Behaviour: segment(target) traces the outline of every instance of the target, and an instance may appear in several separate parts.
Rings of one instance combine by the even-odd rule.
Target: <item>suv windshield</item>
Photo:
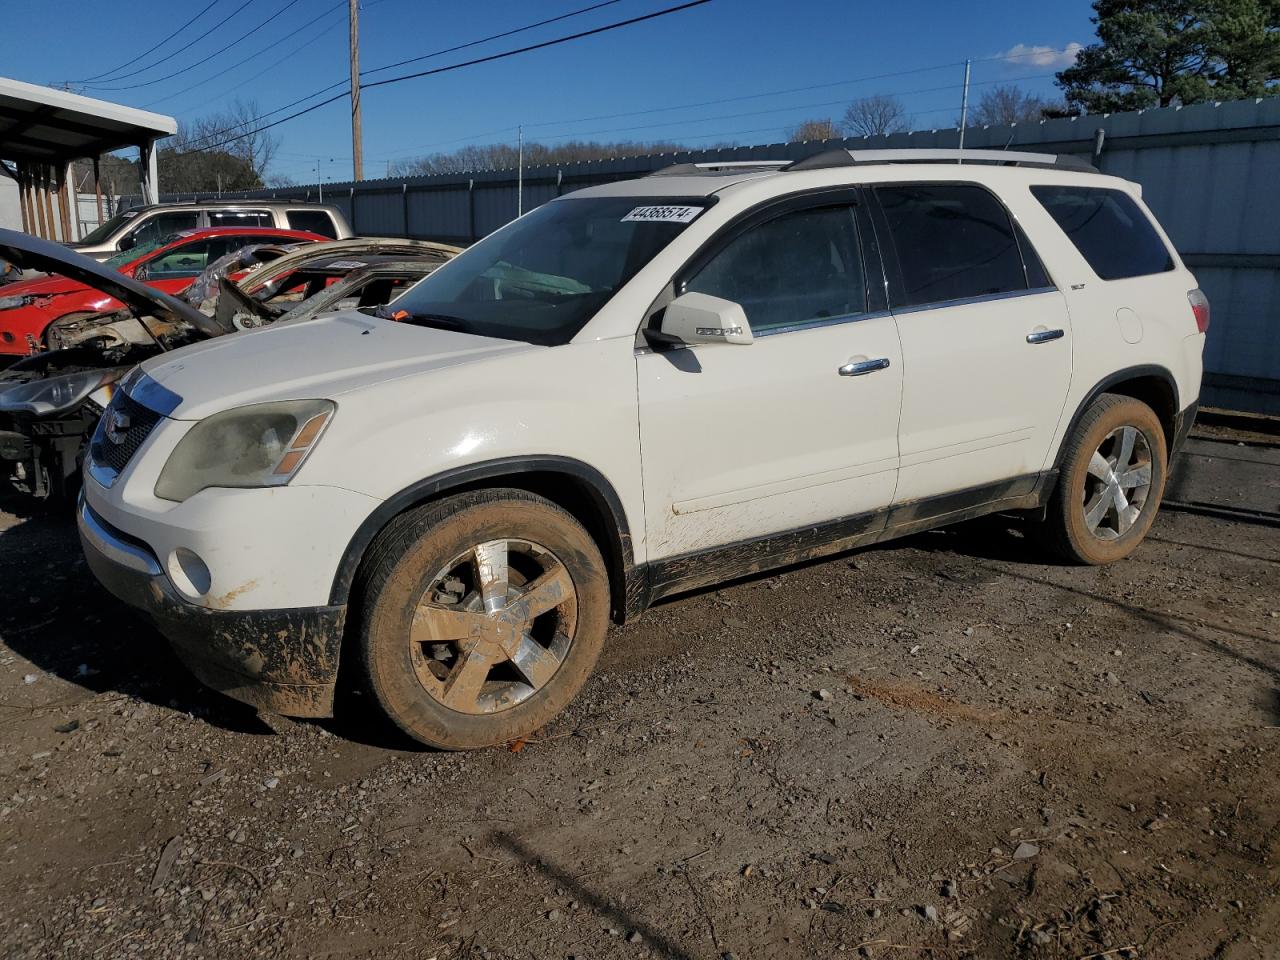
[[[126,222],[136,216],[140,211],[136,209],[122,211],[110,218],[81,239],[77,244],[84,245],[92,245],[104,242]]]
[[[568,342],[617,291],[688,225],[709,202],[706,197],[693,201],[629,197],[567,199],[550,202],[481,241],[412,288],[383,311],[384,316],[407,313],[404,322],[455,329],[479,335],[552,346]]]

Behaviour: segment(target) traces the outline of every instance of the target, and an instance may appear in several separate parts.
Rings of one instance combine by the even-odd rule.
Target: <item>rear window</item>
[[[1013,224],[1004,206],[990,193],[981,187],[953,184],[904,184],[874,188],[888,224],[900,266],[902,306],[928,304],[1028,290],[1030,286]],[[1037,277],[1036,286],[1044,286],[1044,281]]]
[[[336,239],[337,233],[335,225],[332,218],[327,212],[310,210],[289,210],[287,214],[287,221],[291,229],[310,232]]]
[[[264,210],[209,210],[208,214],[211,227],[244,227],[248,226],[265,227],[275,227],[270,211]]]
[[[1119,190],[1082,187],[1041,185],[1030,188],[1033,194],[1050,214],[1098,276],[1106,281],[1161,273],[1174,269],[1174,263],[1168,249],[1144,213],[1127,193]]]

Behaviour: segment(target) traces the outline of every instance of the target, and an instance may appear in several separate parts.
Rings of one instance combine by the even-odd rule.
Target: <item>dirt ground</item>
[[[0,531],[0,957],[699,958],[1280,958],[1280,530],[1258,519],[1166,510],[1134,560],[1103,570],[1046,565],[1011,522],[980,521],[675,600],[612,635],[599,672],[569,711],[522,748],[453,755],[418,750],[373,720],[354,696],[336,722],[265,726],[253,713],[202,689],[176,662],[158,635],[98,590],[80,559],[72,523],[5,501]],[[1180,501],[1280,509],[1280,450],[1202,440],[1180,467]]]

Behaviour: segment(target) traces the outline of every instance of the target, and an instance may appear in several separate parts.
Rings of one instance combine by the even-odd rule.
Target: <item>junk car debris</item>
[[[457,248],[409,241],[354,240],[320,243],[316,235],[264,228],[238,230],[207,230],[176,238],[121,270],[85,259],[57,245],[9,231],[0,231],[0,251],[14,262],[50,275],[41,281],[86,309],[61,317],[50,325],[51,349],[21,359],[0,374],[0,460],[13,487],[39,499],[66,497],[76,491],[86,443],[118,384],[130,368],[150,356],[282,318],[305,319],[354,296],[361,306],[376,306],[453,255]],[[241,294],[232,277],[250,278],[263,264],[283,259],[297,253],[282,268],[250,287],[256,295],[235,302],[247,305],[248,324],[213,317],[220,293]],[[168,286],[188,288],[178,296],[168,296],[155,276],[146,272],[157,254],[163,261],[175,256],[193,259]],[[191,275],[219,245],[255,239],[275,242],[252,244],[217,257],[193,283]],[[389,250],[401,265],[393,271],[348,259],[356,253],[371,256],[370,264],[382,263]],[[192,243],[205,244],[200,260],[189,253]],[[299,303],[304,291],[313,293],[314,303]],[[363,274],[342,286],[345,275],[354,271]],[[340,287],[329,300],[325,284]],[[317,260],[326,266],[309,272],[307,267]],[[196,300],[210,312],[204,313],[189,301]]]

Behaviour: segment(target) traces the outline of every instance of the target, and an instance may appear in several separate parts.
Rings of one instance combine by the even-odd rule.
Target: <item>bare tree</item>
[[[180,124],[174,137],[163,144],[157,157],[161,178],[167,189],[177,192],[254,189],[263,186],[279,143],[276,137],[262,129],[263,122],[256,102],[236,100],[228,109]]]
[[[237,98],[226,110],[205,116],[190,125],[190,132],[198,144],[203,141],[245,162],[259,179],[264,179],[279,146],[279,140],[272,134],[262,129],[261,111],[256,100],[243,101]]]
[[[910,118],[901,100],[894,96],[880,94],[858,99],[851,103],[844,114],[843,125],[846,134],[852,136],[877,136],[905,132],[910,129]]]
[[[841,134],[835,123],[829,119],[808,119],[788,131],[786,135],[789,142],[827,140],[840,138]]]
[[[1057,105],[1039,96],[1031,94],[1012,84],[1001,84],[984,91],[977,103],[970,109],[969,122],[975,125],[1002,126],[1017,123],[1031,123],[1040,121],[1047,111],[1052,111]]]

